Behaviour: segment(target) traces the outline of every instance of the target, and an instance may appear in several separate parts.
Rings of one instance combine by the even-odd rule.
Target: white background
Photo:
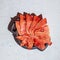
[[[0,60],[60,60],[60,0],[0,0]],[[23,11],[30,13],[34,12],[34,13],[38,14],[37,15],[42,13],[44,18],[45,16],[47,19],[50,30],[51,39],[53,43],[52,45],[48,47],[45,51],[42,52],[36,49],[34,50],[27,50],[19,46],[15,41],[13,37],[11,32],[8,31],[7,27],[10,21],[10,17],[12,17],[16,15],[18,11],[19,12],[22,12],[20,13],[25,12]]]

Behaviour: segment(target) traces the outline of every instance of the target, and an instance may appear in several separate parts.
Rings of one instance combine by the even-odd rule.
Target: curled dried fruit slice
[[[26,33],[26,25],[25,16],[21,14],[20,15],[20,30],[22,35]]]
[[[32,17],[28,14],[26,14],[26,28],[27,34],[30,34],[29,30],[32,22]]]
[[[34,16],[30,29],[30,34],[33,33],[33,27],[34,29],[36,25],[40,20],[41,19],[37,16]]]

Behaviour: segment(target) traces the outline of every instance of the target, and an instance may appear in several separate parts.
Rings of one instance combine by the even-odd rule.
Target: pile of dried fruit
[[[25,11],[22,15],[21,13],[17,13],[17,16],[14,17],[14,18],[12,18],[11,23],[9,24],[10,26],[8,26],[8,29],[11,31],[11,29],[13,29],[13,31],[15,31],[16,36],[14,37],[22,42],[20,42],[20,46],[25,46],[26,48],[28,48],[28,49],[32,49],[33,47],[37,47],[39,49],[43,51],[46,48],[47,45],[51,45],[52,44],[51,39],[49,34],[49,29],[47,24],[47,19],[42,17],[42,14],[39,15],[38,16],[33,13],[32,14],[26,13]],[[13,24],[13,27],[12,27],[12,24]],[[11,24],[11,25],[10,24]],[[11,27],[12,27],[12,28]],[[17,33],[16,33],[17,32]]]

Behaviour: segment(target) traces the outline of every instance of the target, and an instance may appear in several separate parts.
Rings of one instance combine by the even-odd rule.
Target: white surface
[[[59,5],[60,1],[60,0],[0,0],[0,60],[60,60],[60,3]],[[43,16],[47,18],[50,29],[51,35],[50,33],[53,44],[46,49],[46,50],[42,52],[36,49],[34,50],[30,50],[30,51],[23,48],[18,45],[15,41],[11,33],[11,31],[10,33],[7,29],[8,23],[9,25],[10,17],[11,17],[15,16],[17,12],[25,12],[23,11],[32,13],[33,12],[37,14],[37,15],[41,13],[43,14]]]

